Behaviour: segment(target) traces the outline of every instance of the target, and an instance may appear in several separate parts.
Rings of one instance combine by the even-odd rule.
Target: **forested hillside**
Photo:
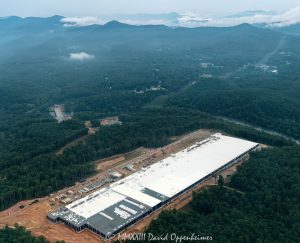
[[[264,143],[281,146],[291,143],[279,138],[226,122],[214,117],[216,115],[239,120],[299,139],[300,135],[300,105],[299,66],[300,38],[245,24],[228,28],[171,28],[164,26],[131,26],[114,21],[102,26],[98,25],[83,27],[64,27],[60,15],[49,18],[21,18],[15,17],[0,19],[0,184],[0,210],[8,207],[19,200],[43,196],[94,173],[94,160],[114,154],[131,150],[140,146],[155,147],[169,143],[169,136],[178,135],[200,128],[218,129],[233,135]],[[85,142],[67,150],[61,155],[55,155],[57,150],[75,139],[86,135],[85,121],[90,120],[94,127],[99,127],[99,119],[115,115],[119,116],[124,125],[103,128],[94,136],[90,136]],[[59,124],[49,115],[49,109],[55,104],[64,104],[66,111],[74,114],[73,119]]]
[[[122,126],[117,125],[103,128],[96,135],[89,137],[86,141],[85,145],[81,144],[65,150],[64,154],[58,156],[53,153],[43,154],[26,158],[22,158],[15,153],[2,153],[10,157],[9,163],[1,163],[0,180],[0,209],[4,209],[17,202],[23,199],[33,198],[44,196],[65,186],[70,186],[78,180],[94,173],[95,167],[93,161],[116,154],[127,152],[142,146],[147,147],[158,147],[170,143],[170,137],[184,134],[200,128],[219,129],[233,135],[262,143],[280,146],[293,144],[289,141],[286,141],[281,138],[240,126],[228,123],[197,111],[178,109],[168,109],[152,109],[141,112],[128,114],[120,117],[123,122]]]

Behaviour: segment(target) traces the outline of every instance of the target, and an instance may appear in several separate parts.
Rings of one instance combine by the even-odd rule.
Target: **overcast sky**
[[[190,12],[195,12],[204,15],[223,15],[235,13],[247,10],[270,10],[283,11],[300,5],[300,0],[0,0],[0,16],[8,16],[12,15],[23,16],[43,16],[62,15],[67,17],[76,16],[95,16],[119,14],[150,13],[158,13],[177,12],[181,13]]]

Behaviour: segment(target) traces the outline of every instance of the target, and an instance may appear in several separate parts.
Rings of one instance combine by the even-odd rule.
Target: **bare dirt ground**
[[[97,167],[96,168],[97,170],[101,170],[110,169],[111,167],[111,165],[115,165],[120,163],[121,162],[125,160],[125,157],[123,156],[119,156],[113,159],[111,159],[102,163],[98,163]]]
[[[126,176],[135,172],[133,171],[124,170],[124,166],[129,165],[134,165],[134,171],[154,163],[193,144],[197,141],[205,139],[215,132],[210,130],[198,130],[194,132],[180,137],[175,137],[172,139],[176,142],[162,148],[152,149],[141,148],[129,153],[115,156],[95,162],[97,170],[97,174],[89,178],[85,181],[81,183],[77,183],[73,186],[59,191],[50,195],[50,196],[38,199],[38,202],[31,204],[34,200],[29,200],[20,202],[7,210],[0,213],[0,227],[6,225],[13,226],[17,223],[27,228],[36,236],[43,235],[51,242],[58,240],[63,240],[67,243],[98,243],[103,241],[96,235],[88,231],[77,233],[66,226],[62,224],[54,224],[46,219],[46,215],[52,211],[63,205],[60,201],[56,199],[58,195],[65,194],[71,189],[77,196],[80,190],[90,183],[108,178],[109,171],[114,170],[118,171]],[[185,207],[192,199],[192,192],[200,190],[204,188],[215,184],[215,178],[210,178],[192,190],[188,192],[164,207],[160,210],[152,214],[134,225],[125,231],[126,233],[133,232],[141,232],[147,228],[149,224],[153,219],[157,218],[161,211],[174,208],[179,209]],[[222,172],[225,179],[227,175],[233,174],[236,170],[236,164]],[[21,209],[20,206],[26,206]],[[87,195],[83,194],[81,197]]]
[[[36,236],[42,235],[46,237],[49,241],[53,242],[57,240],[64,240],[67,242],[74,243],[89,242],[93,243],[99,242],[99,237],[87,231],[80,234],[75,232],[63,225],[59,225],[53,224],[46,219],[47,213],[51,210],[51,206],[49,204],[47,200],[43,200],[38,203],[32,205],[23,210],[21,210],[15,214],[8,217],[1,217],[0,222],[0,226],[7,224],[12,227],[16,222],[20,225],[24,226],[29,230]]]
[[[32,201],[33,200],[28,200],[26,201],[22,201],[16,204],[7,210],[5,211],[0,212],[0,219],[13,215],[18,212],[20,211],[20,207],[24,205],[29,205]]]

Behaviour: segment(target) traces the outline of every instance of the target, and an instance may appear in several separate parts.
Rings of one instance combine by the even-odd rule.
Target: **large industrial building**
[[[247,156],[249,152],[258,148],[259,144],[236,138],[225,136],[219,133],[213,135],[207,139],[197,143],[190,147],[168,157],[152,165],[142,169],[114,183],[51,213],[47,216],[49,220],[55,223],[61,222],[78,232],[83,230],[88,229],[102,237],[107,238],[118,233],[164,205],[180,195],[191,189],[217,172],[239,161]]]

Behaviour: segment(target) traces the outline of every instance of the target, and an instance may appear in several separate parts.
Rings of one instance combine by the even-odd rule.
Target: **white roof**
[[[165,159],[127,177],[113,184],[112,187],[119,184],[125,184],[127,186],[136,190],[140,190],[144,188],[148,188],[167,196],[171,197],[202,178],[221,167],[240,155],[249,150],[258,144],[240,139],[226,136],[219,134],[214,134],[213,136],[171,156]]]
[[[107,189],[102,189],[84,198],[70,204],[67,208],[85,218],[89,217],[122,200],[127,197],[129,197],[148,206],[153,207],[158,204],[160,200],[144,193],[140,190],[147,188],[164,195],[168,197],[172,197],[194,183],[200,180],[209,174],[230,162],[240,155],[254,148],[258,144],[241,139],[225,136],[218,133],[203,141],[199,142],[194,145],[167,158],[137,172],[114,183]],[[71,208],[82,201],[85,203]],[[88,200],[91,197],[95,198]]]
[[[151,207],[153,207],[159,203],[161,202],[161,201],[146,194],[132,188],[128,187],[127,186],[123,184],[124,185],[118,185],[112,188],[112,190],[121,194],[125,196],[130,197]]]
[[[88,218],[116,203],[117,203],[126,198],[122,195],[111,190],[107,188],[105,188],[97,191],[87,196],[72,203],[67,206],[66,207],[73,212],[87,219]]]

